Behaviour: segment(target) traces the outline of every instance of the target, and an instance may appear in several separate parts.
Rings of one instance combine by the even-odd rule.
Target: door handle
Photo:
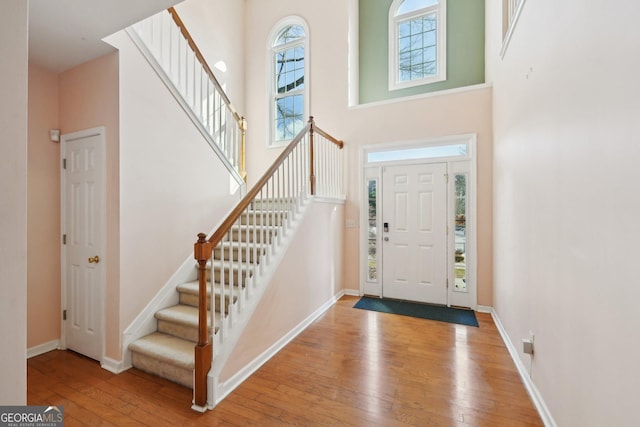
[[[99,263],[100,259],[98,255],[96,255],[96,256],[88,258],[88,262],[91,263]]]

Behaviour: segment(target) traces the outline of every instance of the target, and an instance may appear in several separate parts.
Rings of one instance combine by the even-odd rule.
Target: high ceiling
[[[140,20],[178,3],[183,0],[30,0],[29,7],[29,61],[55,72],[61,72],[114,50],[111,46],[102,41],[103,38],[120,30]]]

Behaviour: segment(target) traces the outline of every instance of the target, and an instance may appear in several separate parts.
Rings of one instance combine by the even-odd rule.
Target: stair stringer
[[[123,371],[132,368],[131,353],[129,349],[129,345],[138,339],[157,331],[157,322],[155,316],[156,312],[165,308],[178,304],[179,300],[179,294],[175,288],[180,284],[189,281],[197,279],[197,271],[194,267],[195,262],[192,254],[184,262],[128,327],[123,331],[122,340],[122,349]]]
[[[304,199],[297,212],[288,223],[286,230],[280,238],[278,244],[274,245],[270,260],[262,270],[258,269],[251,278],[253,290],[250,297],[245,299],[243,310],[238,312],[235,322],[229,326],[222,337],[217,333],[213,338],[214,356],[212,366],[208,376],[208,406],[211,410],[225,397],[218,392],[217,379],[226,363],[258,305],[271,280],[283,259],[292,240],[307,213],[311,199]]]
[[[299,212],[291,221],[286,233],[275,248],[270,261],[265,267],[263,273],[254,275],[256,285],[250,300],[246,300],[244,308],[221,342],[216,335],[213,342],[214,348],[214,356],[212,366],[208,376],[208,408],[212,409],[240,384],[325,311],[333,305],[343,294],[342,286],[337,283],[331,283],[332,290],[331,294],[322,304],[295,326],[237,372],[230,378],[224,381],[220,381],[220,376],[230,359],[239,341],[257,309],[263,302],[263,296],[273,283],[273,279],[296,237],[302,224],[315,206],[310,206],[320,203],[334,203],[340,205],[344,205],[344,200],[331,200],[312,197],[303,202]],[[342,219],[338,219],[337,226],[341,230]]]
[[[158,311],[175,305],[179,303],[180,294],[176,290],[179,285],[188,282],[197,280],[197,265],[192,252],[172,276],[167,281],[146,306],[123,332],[122,337],[122,357],[119,372],[124,372],[132,367],[130,344],[139,339],[156,331],[157,329],[157,320],[155,316]],[[213,229],[210,234],[217,229],[225,218],[232,210],[231,208]],[[238,196],[242,196],[242,192],[238,192]]]

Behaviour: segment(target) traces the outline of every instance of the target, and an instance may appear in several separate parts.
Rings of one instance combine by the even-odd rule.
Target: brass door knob
[[[98,255],[96,255],[96,256],[88,258],[88,262],[91,263],[99,263],[100,259]]]

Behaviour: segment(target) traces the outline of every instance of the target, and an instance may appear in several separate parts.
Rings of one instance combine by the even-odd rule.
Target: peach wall
[[[59,129],[59,108],[58,75],[30,63],[29,68],[28,166],[27,245],[27,348],[58,340],[60,336],[61,314],[60,200],[60,144],[50,140],[49,129]]]
[[[312,313],[333,298],[343,287],[340,279],[344,262],[342,258],[342,241],[341,230],[344,219],[344,205],[322,202],[312,202],[282,262],[265,292],[258,306],[220,376],[222,382],[226,381],[304,320]]]
[[[106,174],[107,220],[106,253],[103,259],[107,266],[106,271],[107,282],[105,292],[105,311],[106,315],[105,330],[105,356],[120,360],[120,340],[119,307],[120,303],[119,242],[120,222],[119,199],[119,98],[118,53],[110,53],[60,74],[59,78],[60,116],[60,128],[63,134],[105,125],[106,131]]]
[[[640,376],[638,331],[640,291],[636,274],[636,260],[640,258],[640,201],[638,160],[640,156],[640,86],[638,82],[640,28],[637,24],[640,4],[634,1],[617,1],[615,7],[603,7],[596,0],[526,1],[506,54],[501,60],[498,55],[502,40],[496,28],[502,11],[495,0],[486,3],[493,25],[487,54],[491,56],[494,88],[495,309],[557,426],[637,425],[637,381]],[[520,352],[519,341],[534,332],[534,358]]]
[[[349,48],[349,2],[342,0],[330,0],[323,2],[301,2],[293,0],[247,0],[246,27],[252,29],[247,34],[245,55],[247,75],[247,112],[251,125],[248,132],[248,167],[250,179],[255,179],[279,155],[279,150],[266,148],[268,107],[267,90],[267,38],[273,26],[282,18],[289,15],[300,15],[309,25],[310,52],[311,110],[318,125],[344,141],[346,145],[348,188],[345,219],[359,223],[361,205],[360,196],[360,152],[363,145],[412,140],[426,140],[443,136],[470,133],[477,133],[478,154],[478,304],[491,306],[493,302],[492,219],[492,130],[491,115],[492,105],[491,88],[487,87],[465,92],[348,108]],[[343,281],[345,288],[358,291],[360,285],[359,268],[359,228],[345,228],[345,268]]]
[[[0,105],[0,205],[0,299],[0,336],[2,340],[0,351],[0,405],[26,405],[26,390],[27,268],[27,141],[28,57],[28,3],[21,0],[3,1],[0,16],[0,91],[2,98]]]

